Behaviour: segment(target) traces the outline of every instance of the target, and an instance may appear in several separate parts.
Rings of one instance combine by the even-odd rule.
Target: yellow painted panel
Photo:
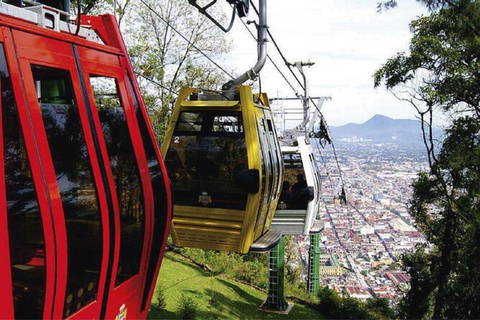
[[[241,210],[222,209],[216,208],[201,207],[197,207],[183,206],[175,205],[174,207],[175,217],[203,217],[209,219],[216,219],[238,221],[243,221],[245,215],[245,211]]]
[[[176,226],[180,224],[185,225],[195,226],[199,228],[206,227],[241,230],[242,226],[242,223],[233,223],[229,221],[217,220],[201,218],[194,218],[190,217],[186,218],[182,217],[174,217],[173,221]]]
[[[182,107],[204,107],[215,108],[213,107],[229,108],[238,106],[239,102],[240,101],[183,101],[181,104]]]
[[[257,130],[257,117],[263,114],[263,109],[271,115],[268,98],[265,94],[259,95],[260,101],[254,102],[251,86],[238,86],[240,101],[187,101],[188,97],[199,89],[190,88],[182,88],[179,94],[166,135],[164,144],[162,148],[162,155],[166,155],[180,111],[192,111],[198,108],[208,108],[213,111],[225,109],[230,110],[238,110],[242,111],[249,169],[258,169],[260,174],[260,190],[255,194],[249,194],[247,199],[246,210],[234,210],[179,206],[174,206],[174,215],[171,232],[175,245],[180,246],[189,246],[207,249],[232,251],[245,253],[249,251],[251,245],[260,235],[263,226],[259,227],[260,233],[255,234],[255,224],[257,220],[257,215],[263,211],[264,217],[266,209],[270,211],[266,220],[269,226],[277,203],[263,204],[263,210],[259,210],[261,203],[262,168],[260,160],[261,147]],[[277,195],[274,200],[279,200]],[[279,191],[280,187],[275,189]]]

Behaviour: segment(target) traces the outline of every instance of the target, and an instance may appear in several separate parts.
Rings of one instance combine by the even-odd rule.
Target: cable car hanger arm
[[[268,28],[267,23],[266,4],[266,0],[259,0],[259,22],[257,26],[258,56],[257,62],[254,67],[235,79],[228,82],[223,85],[222,88],[224,91],[236,89],[235,88],[248,80],[255,79],[260,71],[263,67],[266,61],[267,55],[266,49],[267,35],[267,30]],[[226,0],[230,2],[232,0]]]
[[[217,1],[218,0],[213,0],[209,3],[203,7],[198,4],[196,0],[188,0],[189,3],[196,8],[211,21],[224,32],[229,32],[232,27],[235,19],[235,15],[236,7],[234,7],[232,11],[232,15],[229,26],[226,28],[219,23],[216,19],[207,12],[207,9],[214,5]]]

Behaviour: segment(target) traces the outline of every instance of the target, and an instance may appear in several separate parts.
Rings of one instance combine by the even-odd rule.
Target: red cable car
[[[113,16],[107,15],[97,17],[83,16],[80,27],[65,22],[61,10],[41,5],[28,6],[17,0],[0,2],[0,308],[0,318],[126,318],[146,318],[167,238],[172,206],[168,177],[132,69],[118,26]]]

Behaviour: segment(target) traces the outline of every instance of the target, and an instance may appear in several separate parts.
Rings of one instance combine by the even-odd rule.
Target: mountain
[[[394,119],[381,115],[376,115],[362,124],[350,123],[342,126],[330,127],[333,140],[348,140],[353,141],[364,140],[371,141],[375,143],[387,143],[387,142],[399,144],[423,144],[420,120]],[[441,137],[443,133],[442,129],[434,128],[434,137]]]

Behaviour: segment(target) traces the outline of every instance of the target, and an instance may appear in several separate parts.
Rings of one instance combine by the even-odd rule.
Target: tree
[[[429,243],[404,258],[404,266],[412,278],[410,289],[400,304],[402,314],[409,318],[480,318],[480,262],[478,258],[480,247],[480,102],[480,3],[468,0],[446,1],[424,1],[431,11],[431,15],[417,19],[411,23],[412,38],[409,53],[400,53],[387,61],[375,74],[375,86],[384,85],[395,92],[396,96],[407,101],[416,108],[420,118],[429,161],[429,171],[420,173],[413,185],[414,191],[409,210],[416,221],[418,229],[424,233]],[[446,135],[439,151],[431,130],[435,116],[440,113],[447,116]]]
[[[230,46],[222,32],[196,9],[183,0],[131,0],[129,14],[125,19],[128,25],[124,31],[128,48],[145,97],[157,135],[161,136],[165,129],[169,113],[178,91],[181,86],[192,86],[210,89],[215,89],[228,80],[225,75],[210,61],[204,57],[214,58],[230,50]],[[215,13],[220,16],[220,12]]]
[[[123,18],[128,12],[130,5],[133,0],[81,0],[80,4],[81,6],[81,13],[87,15],[110,14],[114,14],[117,18],[119,25],[121,25]],[[71,10],[72,14],[77,15],[78,13],[78,0],[71,0]]]
[[[83,14],[99,14],[106,13],[115,14],[122,31],[142,93],[143,98],[149,112],[151,121],[158,138],[162,141],[171,109],[176,98],[176,94],[181,86],[192,86],[207,89],[216,89],[228,80],[225,72],[220,70],[210,59],[214,59],[229,51],[231,47],[223,32],[185,0],[82,0],[81,5]],[[224,13],[220,12],[220,6],[213,6],[208,10],[210,14],[220,19],[224,17]],[[77,2],[73,0],[71,8],[73,14],[77,14]]]
[[[394,311],[390,308],[388,300],[383,298],[377,299],[369,299],[365,302],[349,296],[345,291],[343,296],[341,296],[334,290],[327,287],[321,287],[316,295],[319,301],[316,307],[326,318],[331,319],[394,319],[395,317]]]
[[[432,11],[450,7],[456,7],[459,3],[463,1],[464,0],[417,0],[417,2],[419,2],[423,3],[426,7]],[[397,0],[384,0],[382,1],[377,3],[377,7],[380,12],[383,9],[388,10],[396,7],[398,4]]]

